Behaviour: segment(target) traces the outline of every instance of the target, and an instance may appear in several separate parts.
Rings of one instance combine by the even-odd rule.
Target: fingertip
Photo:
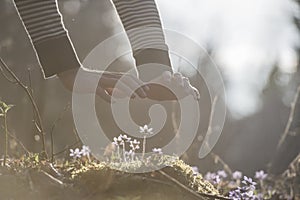
[[[164,71],[166,72],[163,72],[162,76],[164,80],[170,82],[171,80],[171,76],[172,76],[171,72],[168,71]]]

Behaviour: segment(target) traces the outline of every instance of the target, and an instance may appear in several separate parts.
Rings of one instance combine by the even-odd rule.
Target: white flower
[[[124,137],[121,135],[117,137],[115,137],[113,138],[114,142],[112,142],[113,145],[118,146],[123,145],[124,144],[124,140],[122,138]]]
[[[122,139],[123,139],[127,142],[128,142],[132,139],[131,138],[124,134],[125,135],[120,135]]]
[[[135,139],[132,141],[130,141],[130,145],[129,145],[132,150],[134,151],[140,149],[140,145],[139,147],[140,142]]]
[[[81,156],[81,150],[80,152],[79,148],[74,149],[76,150],[70,149],[70,154],[69,155],[74,158],[74,159],[82,157]]]
[[[153,148],[152,151],[153,153],[162,154],[162,149],[160,148]]]
[[[88,156],[89,157],[91,152],[90,148],[88,146],[84,145],[82,147],[81,154],[84,156]]]
[[[149,128],[148,125],[144,125],[144,127],[140,126],[139,129],[140,129],[140,133],[147,135],[149,135],[153,134],[153,128]]]

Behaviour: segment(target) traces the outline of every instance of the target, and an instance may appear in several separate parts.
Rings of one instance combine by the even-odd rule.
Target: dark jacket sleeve
[[[46,78],[67,70],[80,67],[80,63],[78,59],[67,31],[64,26],[62,21],[62,17],[58,9],[57,0],[14,0],[17,10],[31,40]],[[137,66],[148,63],[157,63],[169,66],[171,72],[171,65],[169,57],[168,48],[166,44],[158,11],[154,0],[112,0],[119,15],[129,39]],[[155,70],[158,72],[155,76],[161,75],[161,71]]]
[[[130,42],[137,67],[144,64],[151,63],[155,63],[164,65],[169,67],[169,71],[172,71],[169,55],[168,47],[166,43],[161,21],[155,0],[112,0],[121,20]],[[162,71],[156,68],[154,76],[156,77],[161,75]],[[141,73],[139,77],[143,80],[143,76]]]
[[[58,9],[56,0],[14,0],[15,5],[17,9],[19,15],[28,34],[30,38],[37,55],[44,74],[45,78],[47,78],[64,71],[75,68],[79,68],[81,65],[78,59],[67,31],[64,26],[62,22],[62,17]]]

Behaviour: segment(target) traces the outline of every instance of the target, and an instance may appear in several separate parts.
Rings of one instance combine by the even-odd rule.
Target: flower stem
[[[143,145],[142,156],[142,160],[144,160],[145,151],[146,147],[146,136],[144,136],[143,139]]]
[[[5,166],[6,165],[6,161],[8,156],[8,135],[7,120],[6,113],[4,113],[4,120],[5,134],[5,152],[3,165]]]
[[[126,162],[126,158],[125,149],[125,143],[124,141],[123,148],[123,158],[124,162]]]

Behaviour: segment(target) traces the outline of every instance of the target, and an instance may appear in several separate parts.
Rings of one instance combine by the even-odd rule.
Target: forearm
[[[154,63],[161,64],[168,67],[169,71],[172,71],[171,64],[169,56],[168,47],[166,44],[161,22],[160,18],[155,1],[153,0],[143,0],[139,1],[127,0],[112,0],[115,6],[129,39],[132,49],[134,58],[135,58],[137,67],[144,64],[150,63]],[[152,71],[156,71],[153,77],[146,77],[151,79],[160,76],[166,68],[159,70],[161,68],[157,67]],[[143,80],[145,75],[140,74],[140,78]]]
[[[78,59],[74,49],[72,43],[64,26],[62,22],[62,17],[58,9],[56,0],[43,0],[39,1],[35,0],[14,0],[14,2],[21,20],[30,38],[39,60],[41,66],[43,70],[45,78],[49,77],[54,75],[71,69],[75,69],[80,67],[80,63]]]

